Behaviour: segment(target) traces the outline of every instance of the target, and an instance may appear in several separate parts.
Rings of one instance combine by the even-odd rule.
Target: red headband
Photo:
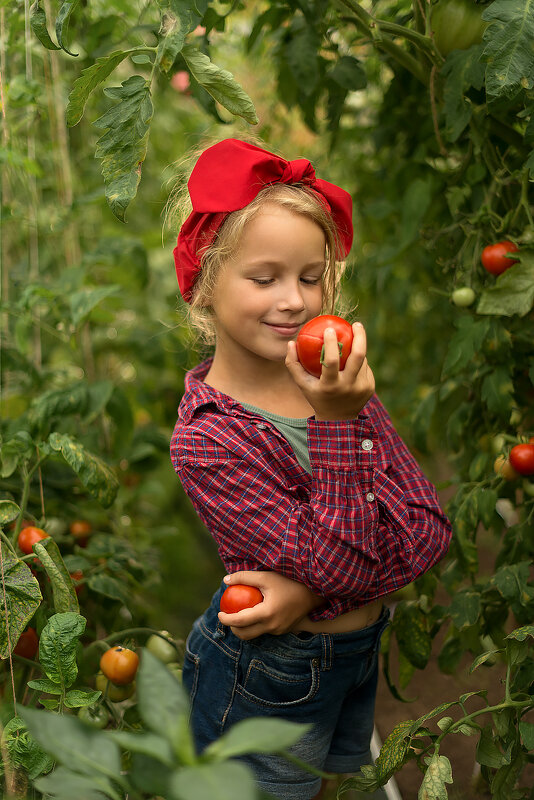
[[[191,292],[201,267],[199,254],[201,250],[212,244],[217,232],[228,213],[244,208],[267,186],[274,184],[302,184],[310,186],[330,212],[338,233],[342,258],[347,256],[351,248],[353,236],[352,223],[352,200],[350,195],[340,187],[315,177],[315,172],[310,162],[305,159],[287,161],[261,148],[236,139],[226,139],[207,149],[199,158],[191,174],[188,184],[193,210],[182,226],[173,252],[177,276],[182,296],[189,303],[191,299]]]

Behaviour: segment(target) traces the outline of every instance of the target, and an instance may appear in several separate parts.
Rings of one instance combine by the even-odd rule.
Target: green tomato
[[[525,479],[522,484],[523,490],[526,495],[530,497],[534,497],[534,482],[533,482],[529,480]]]
[[[105,728],[109,720],[109,713],[105,707],[101,704],[96,704],[88,706],[84,706],[79,709],[78,718],[88,725],[95,728],[101,729]]]
[[[484,7],[473,0],[438,0],[437,4],[432,8],[431,17],[431,25],[436,45],[441,54],[445,57],[453,50],[465,50],[473,45],[481,43],[483,34],[487,24],[481,17]]]
[[[163,636],[169,639],[173,639],[167,631],[160,631],[160,635],[154,634],[150,636],[146,643],[146,648],[161,661],[166,664],[173,662],[176,658],[177,652],[175,647],[170,642],[161,637]]]
[[[473,289],[469,287],[465,286],[454,290],[451,296],[453,302],[456,306],[461,307],[469,307],[475,301],[476,295]]]
[[[96,677],[96,688],[101,691],[103,695],[113,702],[120,702],[129,698],[133,695],[136,685],[136,681],[123,685],[116,685],[109,681],[103,673],[99,672]]]

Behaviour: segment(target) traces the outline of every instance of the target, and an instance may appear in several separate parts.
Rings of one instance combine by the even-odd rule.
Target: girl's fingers
[[[315,380],[317,380],[306,371],[298,359],[295,341],[289,341],[285,364],[295,382],[300,387],[310,383]]]
[[[346,362],[344,370],[349,377],[355,377],[360,370],[366,359],[367,343],[365,328],[361,323],[355,323],[352,325],[353,335],[353,340],[351,350]]]
[[[325,328],[323,339],[324,344],[322,364],[321,380],[329,382],[337,379],[339,371],[339,348],[336,334],[334,328]]]

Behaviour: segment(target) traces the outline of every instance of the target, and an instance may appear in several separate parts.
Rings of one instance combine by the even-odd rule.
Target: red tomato
[[[75,520],[69,524],[69,528],[71,535],[76,538],[84,538],[88,536],[91,532],[92,528],[90,522],[86,520]]]
[[[530,444],[520,444],[513,447],[510,453],[509,459],[514,469],[520,474],[524,476],[529,476],[534,474],[534,444],[528,443]]]
[[[236,584],[228,587],[224,592],[221,598],[220,605],[220,610],[228,614],[236,613],[246,608],[250,608],[262,602],[264,597],[258,588],[252,586],[240,584]]]
[[[13,650],[13,653],[29,659],[33,659],[38,649],[39,641],[36,632],[33,628],[29,628],[21,634],[17,643]]]
[[[83,584],[80,584],[80,582],[83,578],[83,574],[82,570],[76,570],[72,573],[69,574],[73,582],[76,595],[79,595],[83,589]]]
[[[120,646],[115,646],[107,650],[102,656],[100,660],[100,668],[107,679],[119,686],[131,683],[135,676],[138,668],[139,658],[135,652],[127,648]]]
[[[344,367],[352,346],[353,334],[351,324],[342,318],[334,315],[320,315],[307,322],[299,331],[296,341],[297,353],[300,363],[308,372],[317,377],[321,375],[323,359],[323,342],[324,332],[327,327],[331,327],[335,330],[340,351],[340,371]]]
[[[519,249],[516,244],[508,240],[504,240],[485,247],[482,252],[481,257],[482,264],[487,271],[495,275],[499,275],[515,264],[518,260],[506,258],[506,254],[517,252]]]
[[[44,530],[33,526],[28,526],[21,530],[18,537],[18,545],[21,551],[26,554],[30,554],[33,552],[32,548],[33,544],[46,538],[49,536]]]

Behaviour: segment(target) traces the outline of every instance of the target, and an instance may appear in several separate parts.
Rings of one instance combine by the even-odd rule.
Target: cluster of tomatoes
[[[531,437],[528,443],[521,443],[513,446],[508,457],[502,454],[497,457],[494,463],[494,471],[506,480],[510,481],[515,480],[522,476],[528,478],[534,475],[534,437]]]
[[[491,274],[497,276],[502,274],[519,261],[511,256],[515,253],[519,252],[519,248],[514,242],[507,240],[503,240],[486,246],[482,251],[481,256],[481,263],[485,270]],[[476,298],[475,290],[468,286],[463,286],[454,290],[451,296],[453,303],[459,307],[468,307],[472,305]]]

